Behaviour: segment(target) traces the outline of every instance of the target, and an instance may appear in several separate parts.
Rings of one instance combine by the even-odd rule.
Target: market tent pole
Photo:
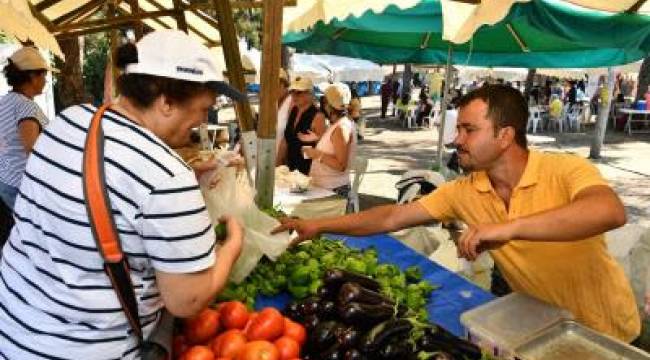
[[[446,112],[447,106],[449,102],[449,91],[450,85],[452,78],[452,58],[453,52],[451,44],[449,44],[448,49],[447,62],[445,72],[445,83],[443,91],[443,96],[441,101],[440,126],[438,130],[438,138],[436,163],[438,167],[438,171],[442,171],[443,167],[442,161],[443,155],[444,137],[444,133],[446,118]]]
[[[257,193],[256,201],[259,207],[265,207],[269,208],[273,206],[273,200],[276,144],[277,104],[279,96],[279,72],[282,48],[280,45],[281,41],[282,28],[283,2],[278,0],[266,0],[263,7],[263,38],[261,62],[260,119],[257,130],[258,140],[256,177],[255,181]]]
[[[615,79],[614,78],[614,72],[611,66],[608,70],[607,98],[607,102],[601,102],[597,116],[597,121],[594,134],[591,145],[589,158],[596,159],[600,159],[600,153],[603,143],[612,102]]]
[[[217,0],[213,0],[213,5],[215,9],[223,52],[228,72],[228,80],[231,85],[243,93],[246,93],[246,87],[240,53],[234,23],[232,8],[230,1]],[[254,173],[253,168],[256,163],[256,146],[257,136],[254,129],[253,116],[250,104],[247,100],[246,102],[235,102],[235,108],[241,131],[241,136],[242,148],[246,162],[249,179],[252,180],[251,174]]]

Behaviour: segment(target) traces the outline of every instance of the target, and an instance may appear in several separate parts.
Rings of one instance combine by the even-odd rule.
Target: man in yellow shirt
[[[528,110],[524,97],[513,88],[502,85],[488,85],[467,94],[461,101],[457,124],[458,134],[455,140],[458,151],[460,164],[468,175],[444,185],[415,203],[377,207],[360,213],[330,219],[308,220],[284,219],[277,231],[296,229],[300,240],[310,238],[322,232],[362,235],[392,231],[433,221],[461,220],[469,225],[458,242],[459,255],[472,261],[480,252],[488,249],[512,290],[528,294],[571,311],[580,322],[594,329],[627,342],[633,341],[640,334],[640,318],[631,288],[621,268],[607,252],[603,233],[626,223],[625,209],[619,199],[593,165],[579,157],[563,154],[547,154],[527,150],[526,129]]]

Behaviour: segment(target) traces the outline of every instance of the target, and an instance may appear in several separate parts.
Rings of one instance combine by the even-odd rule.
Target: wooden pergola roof
[[[52,34],[59,38],[73,37],[129,26],[136,28],[140,23],[154,30],[169,28],[178,28],[199,39],[209,47],[217,46],[221,44],[218,27],[218,20],[208,14],[205,10],[214,6],[216,1],[158,0],[29,0],[33,13],[46,27]],[[230,0],[231,9],[259,8],[263,7],[263,0]],[[295,5],[296,0],[287,0],[284,5]],[[109,9],[115,8],[115,14],[111,16]],[[105,13],[107,16],[98,16]]]

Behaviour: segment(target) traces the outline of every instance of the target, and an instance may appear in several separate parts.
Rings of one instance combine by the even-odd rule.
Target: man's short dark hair
[[[506,85],[500,84],[487,84],[479,88],[470,92],[461,98],[458,104],[459,108],[465,107],[474,100],[480,99],[488,105],[487,117],[493,122],[496,136],[496,131],[509,126],[514,128],[515,132],[515,142],[524,149],[527,148],[527,140],[526,135],[527,123],[529,115],[528,106],[523,96],[518,90]]]

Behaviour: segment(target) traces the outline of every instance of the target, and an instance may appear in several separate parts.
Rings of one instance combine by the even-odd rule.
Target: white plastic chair
[[[359,197],[358,193],[360,185],[368,166],[368,159],[362,156],[357,156],[353,162],[351,171],[354,172],[354,177],[352,183],[351,190],[348,195],[348,200],[352,205],[352,211],[356,213],[359,212]]]
[[[569,107],[571,108],[567,112],[566,117],[566,121],[569,129],[572,131],[580,132],[582,124],[582,114],[584,110],[581,104],[575,104]]]
[[[529,117],[527,127],[528,128],[532,128],[532,132],[536,134],[538,124],[541,118],[541,112],[538,106],[532,106],[531,108],[530,106]]]

